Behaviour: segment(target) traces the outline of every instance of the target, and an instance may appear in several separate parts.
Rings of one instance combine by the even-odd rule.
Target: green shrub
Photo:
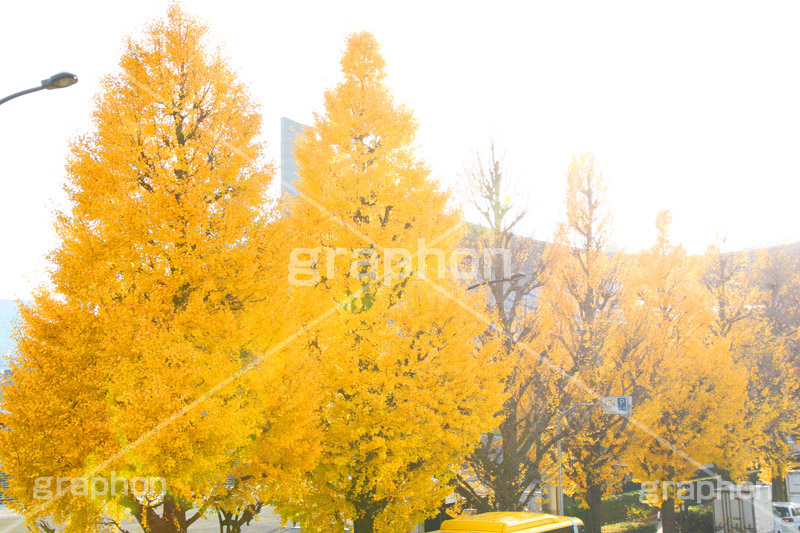
[[[655,533],[657,530],[657,522],[640,522],[625,530],[625,533]]]
[[[602,533],[655,533],[657,530],[657,521],[640,521],[624,522],[607,525],[602,527]]]
[[[657,510],[650,506],[639,501],[640,493],[637,491],[621,494],[607,498],[603,501],[602,512],[602,524],[613,524],[655,517]],[[565,515],[572,516],[585,520],[587,509],[570,498],[565,498]]]
[[[697,506],[691,507],[690,506],[688,515],[686,533],[714,533],[713,510],[712,506],[709,504]]]
[[[638,505],[632,504],[627,506],[627,518],[632,521],[643,520],[650,518],[655,514],[653,508],[648,506]]]

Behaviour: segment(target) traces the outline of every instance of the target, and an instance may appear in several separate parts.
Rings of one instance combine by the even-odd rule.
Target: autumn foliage
[[[66,167],[70,208],[56,215],[58,237],[50,280],[23,309],[11,375],[2,384],[0,455],[14,509],[25,514],[28,525],[74,532],[120,530],[123,520],[135,520],[146,533],[183,532],[210,512],[238,519],[231,532],[268,505],[309,532],[406,533],[413,524],[437,513],[448,496],[482,511],[526,509],[538,490],[556,483],[555,442],[563,441],[565,492],[587,505],[586,530],[600,533],[603,499],[617,491],[628,474],[638,481],[683,482],[709,463],[732,480],[756,476],[779,483],[788,465],[789,439],[796,436],[800,345],[800,280],[797,262],[785,253],[727,253],[721,245],[692,257],[669,237],[670,214],[658,214],[656,243],[638,254],[614,249],[606,182],[592,154],[577,154],[566,168],[565,219],[549,242],[535,242],[518,234],[525,209],[517,210],[495,147],[469,176],[482,225],[467,224],[451,193],[439,185],[414,150],[417,123],[409,109],[395,101],[386,84],[385,64],[376,38],[364,31],[346,39],[339,81],[294,146],[299,174],[293,193],[276,202],[269,194],[275,170],[265,160],[260,110],[221,53],[206,46],[207,27],[173,5],[138,38],[127,40],[117,73],[105,78],[95,103],[92,131],[74,140]],[[609,416],[597,407],[602,396],[632,395],[634,416]],[[93,478],[118,480],[105,494],[91,494],[56,481]],[[470,265],[461,248],[468,245],[480,251],[508,250],[508,264],[489,253]],[[123,479],[163,479],[161,489],[135,492]],[[667,514],[676,508],[674,489],[657,502]],[[474,266],[477,278],[471,291],[459,273]]]
[[[302,464],[303,454],[312,448],[303,441],[302,400],[285,401],[285,393],[295,388],[296,365],[271,349],[282,330],[275,245],[276,238],[265,194],[274,174],[271,167],[260,163],[260,117],[246,90],[218,53],[206,53],[201,45],[206,28],[172,6],[165,21],[153,22],[141,40],[129,40],[118,73],[105,79],[94,113],[94,131],[75,140],[67,169],[71,210],[58,214],[57,227],[61,243],[53,253],[52,289],[42,289],[31,306],[24,306],[17,358],[12,362],[13,378],[4,385],[1,451],[15,505],[33,521],[49,517],[73,532],[109,527],[124,517],[133,517],[148,531],[183,531],[210,506],[226,504],[218,498],[219,487],[244,464],[260,458],[252,443],[288,448]],[[53,493],[56,478],[113,477],[164,478],[167,489],[163,494],[131,494],[119,490],[113,497],[89,498],[67,492],[50,499],[36,499],[37,479],[50,479]],[[269,473],[271,464],[257,464],[253,469]]]
[[[495,358],[496,341],[477,342],[487,327],[460,307],[475,298],[442,273],[464,229],[458,213],[447,207],[448,197],[429,176],[429,170],[415,158],[411,146],[416,126],[409,111],[394,103],[384,83],[383,60],[373,36],[363,33],[350,36],[342,61],[343,81],[325,95],[325,110],[304,133],[296,150],[299,171],[298,196],[289,201],[285,223],[295,250],[320,248],[319,283],[291,289],[292,308],[301,309],[302,321],[323,316],[293,348],[300,357],[310,357],[322,368],[324,393],[318,437],[322,448],[318,465],[308,477],[309,495],[284,506],[295,519],[314,531],[343,531],[349,521],[357,532],[407,530],[409,525],[436,511],[451,490],[450,481],[461,460],[482,432],[491,431],[502,400],[501,365]],[[435,251],[429,256],[419,253],[420,240]],[[408,251],[396,263],[393,250]],[[327,254],[338,249],[343,251],[337,258]]]

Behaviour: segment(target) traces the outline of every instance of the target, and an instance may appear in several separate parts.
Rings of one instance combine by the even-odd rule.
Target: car
[[[780,531],[780,533],[800,533],[800,504],[791,502],[773,502],[773,512],[775,516],[776,522],[776,531]],[[780,520],[780,529],[777,525]]]
[[[585,533],[585,528],[581,519],[540,513],[522,512],[488,512],[444,521],[441,526],[440,533],[468,533],[487,532],[508,533],[512,532],[519,533]]]

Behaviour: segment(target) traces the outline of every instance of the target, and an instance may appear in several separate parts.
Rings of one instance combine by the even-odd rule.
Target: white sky
[[[312,111],[321,109],[323,91],[339,81],[339,57],[348,33],[367,29],[381,41],[395,97],[413,108],[420,124],[419,151],[442,182],[451,186],[475,149],[485,149],[491,137],[506,151],[509,170],[520,181],[531,212],[526,228],[539,238],[548,238],[563,213],[564,172],[573,152],[589,150],[595,154],[607,178],[615,222],[615,243],[630,250],[648,247],[654,237],[653,222],[658,208],[673,210],[673,238],[698,253],[723,233],[731,250],[800,239],[797,154],[800,147],[800,4],[791,2],[629,2],[415,2],[198,1],[186,0],[183,7],[210,22],[214,41],[224,43],[232,63],[262,105],[270,157],[279,161],[279,117],[309,122]],[[125,35],[136,34],[149,19],[165,14],[165,0],[109,1],[50,1],[5,2],[0,20],[1,96],[38,84],[40,80],[63,69],[79,75],[80,83],[68,89],[23,96],[0,107],[0,298],[24,298],[45,279],[46,255],[56,244],[51,225],[53,208],[65,202],[61,189],[69,140],[89,128],[89,115],[100,77],[115,70]]]

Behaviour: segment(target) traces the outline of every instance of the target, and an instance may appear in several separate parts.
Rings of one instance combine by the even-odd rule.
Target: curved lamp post
[[[14,98],[45,89],[52,90],[67,87],[77,83],[78,79],[76,75],[66,72],[61,72],[50,77],[42,81],[40,86],[24,90],[10,95],[4,98],[0,99],[0,105]]]

